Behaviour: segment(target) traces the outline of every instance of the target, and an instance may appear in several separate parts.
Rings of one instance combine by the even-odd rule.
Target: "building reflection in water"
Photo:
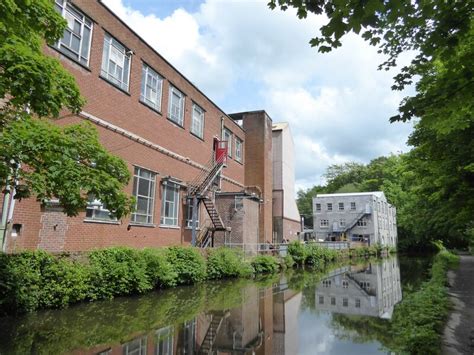
[[[140,355],[151,354],[160,355],[183,354],[297,354],[299,350],[299,338],[298,319],[301,309],[303,296],[302,292],[291,290],[288,286],[286,278],[282,277],[279,283],[270,288],[260,288],[255,285],[241,289],[245,300],[239,307],[226,310],[202,313],[182,324],[160,328],[146,335],[139,336],[128,342],[104,349],[95,348],[94,354],[121,354]],[[402,298],[398,259],[384,259],[381,263],[359,266],[347,266],[331,271],[315,288],[315,297],[313,309],[349,315],[361,315],[391,319],[394,307]]]
[[[335,313],[339,313],[351,315],[363,315],[391,319],[394,307],[402,298],[399,264],[397,258],[385,259],[380,263],[361,266],[347,266],[334,270],[323,279],[316,290],[316,296],[317,308],[320,310],[326,310]]]

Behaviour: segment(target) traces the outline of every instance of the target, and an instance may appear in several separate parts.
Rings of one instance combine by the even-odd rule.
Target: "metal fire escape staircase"
[[[344,226],[340,226],[335,224],[332,228],[333,233],[334,232],[342,233],[346,233],[349,231],[364,217],[371,214],[371,210],[370,208],[366,208],[366,209],[362,211],[349,223]]]
[[[193,200],[193,219],[192,217],[193,233],[192,243],[194,246],[205,247],[210,246],[213,240],[214,234],[217,231],[228,231],[222,220],[218,212],[214,203],[213,193],[210,189],[214,181],[222,171],[226,161],[226,154],[215,157],[213,156],[195,179],[188,184],[188,198]],[[197,214],[196,212],[201,201],[204,205],[212,222],[212,226],[203,226],[199,234],[196,233],[195,222],[197,218]]]

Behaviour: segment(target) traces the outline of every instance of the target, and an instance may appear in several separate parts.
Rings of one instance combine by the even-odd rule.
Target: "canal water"
[[[324,273],[296,270],[272,277],[255,280],[230,280],[164,290],[138,297],[130,297],[77,305],[64,310],[43,311],[14,318],[0,318],[0,354],[258,354],[386,354],[390,345],[390,334],[385,331],[395,305],[402,301],[404,290],[414,290],[428,276],[429,260],[416,258],[389,258],[384,260],[336,267]]]

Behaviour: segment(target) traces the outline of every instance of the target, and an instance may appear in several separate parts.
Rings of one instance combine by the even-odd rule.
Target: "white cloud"
[[[236,1],[206,0],[195,14],[178,8],[170,16],[159,18],[153,14],[145,14],[124,5],[122,0],[103,0],[138,33],[207,94],[229,112],[257,109],[265,109],[275,121],[289,121],[294,135],[297,158],[296,171],[297,187],[308,187],[321,182],[321,176],[328,165],[353,160],[365,162],[380,155],[407,149],[404,143],[412,125],[389,124],[387,119],[395,113],[403,94],[390,91],[393,73],[377,71],[377,65],[384,60],[374,49],[356,35],[346,36],[342,48],[327,54],[321,55],[307,43],[324,21],[324,17],[309,16],[306,20],[298,20],[294,11],[269,11],[266,0],[255,1]],[[405,63],[409,55],[402,59]]]

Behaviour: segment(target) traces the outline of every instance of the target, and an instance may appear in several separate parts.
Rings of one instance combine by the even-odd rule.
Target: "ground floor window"
[[[143,224],[152,224],[153,222],[155,190],[155,184],[156,174],[148,170],[139,167],[135,167],[134,171],[133,190],[133,194],[136,198],[135,212],[132,215],[131,222]]]
[[[193,215],[193,209],[194,211],[193,204],[193,199],[187,199],[186,214],[186,227],[191,228],[193,227],[192,221]],[[199,207],[197,210],[197,225],[195,226],[199,227]]]
[[[178,226],[179,197],[179,185],[169,181],[165,181],[162,186],[162,196],[161,219],[161,225],[168,226]]]
[[[89,197],[88,203],[86,207],[86,219],[102,221],[117,221],[117,218],[111,214],[110,210],[107,209],[106,205],[99,200],[94,198],[91,194]]]

